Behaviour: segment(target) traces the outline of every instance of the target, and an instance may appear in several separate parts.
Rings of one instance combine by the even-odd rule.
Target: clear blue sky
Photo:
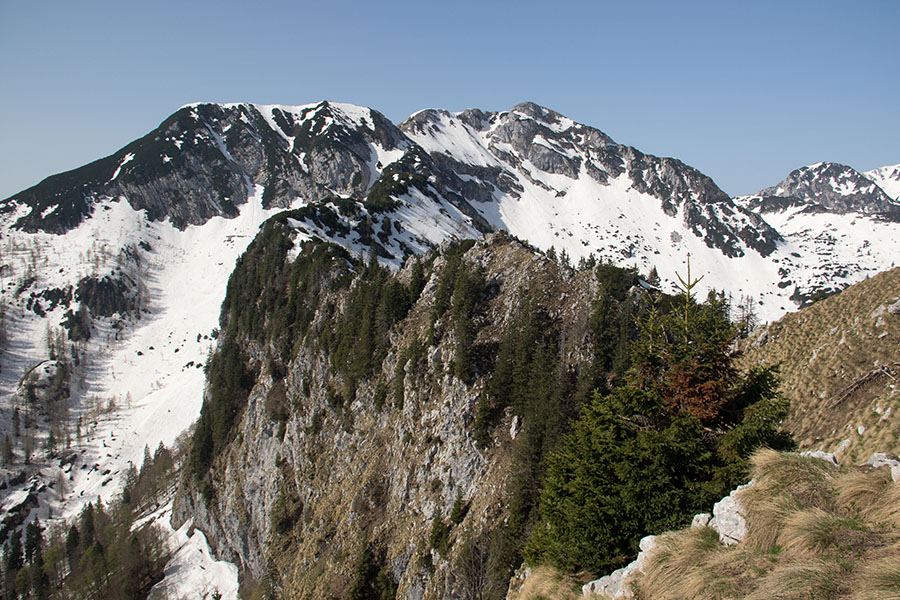
[[[152,129],[184,103],[195,101],[247,101],[263,103],[301,104],[327,99],[371,106],[397,123],[421,108],[504,110],[527,99],[545,105],[647,153],[680,158],[709,175],[730,195],[749,193],[779,181],[793,168],[823,160],[841,162],[862,170],[900,162],[900,3],[895,0],[847,2],[817,1],[688,2],[501,2],[345,1],[169,2],[80,1],[16,2],[0,2],[0,199],[49,176],[109,154]]]

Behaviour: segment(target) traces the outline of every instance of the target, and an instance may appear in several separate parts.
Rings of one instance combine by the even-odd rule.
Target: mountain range
[[[214,216],[234,217],[252,197],[266,209],[286,208],[298,202],[307,207],[298,227],[301,236],[337,241],[355,252],[374,252],[393,265],[446,239],[471,237],[501,229],[542,249],[564,252],[574,262],[593,254],[598,260],[657,270],[662,280],[672,282],[690,252],[695,269],[710,274],[704,284],[758,302],[757,312],[766,320],[774,319],[821,292],[831,292],[891,265],[897,249],[891,231],[898,217],[898,166],[863,173],[830,162],[794,170],[784,181],[753,196],[731,199],[708,177],[678,160],[652,156],[613,141],[599,130],[576,123],[548,109],[526,102],[504,113],[421,111],[396,127],[376,110],[324,102],[301,107],[203,104],[185,106],[148,135],[106,158],[49,179],[0,203],[8,224],[22,232],[66,234],[111,201],[122,199],[152,222],[167,220],[177,229],[202,224]]]
[[[689,262],[705,288],[724,291],[761,321],[773,320],[895,265],[900,247],[900,165],[862,173],[835,163],[820,163],[792,171],[782,182],[749,196],[730,198],[712,179],[677,159],[652,156],[616,142],[602,132],[529,102],[503,112],[423,110],[397,126],[372,109],[331,102],[306,105],[196,104],[183,107],[147,135],[106,158],[59,175],[0,202],[0,298],[4,333],[0,358],[1,426],[12,432],[26,390],[39,390],[49,398],[64,389],[69,403],[64,416],[48,411],[36,414],[30,450],[19,444],[14,453],[34,457],[30,467],[6,468],[2,521],[8,531],[33,515],[72,518],[89,500],[114,498],[128,463],[140,464],[145,446],[172,445],[198,416],[205,386],[203,368],[216,342],[219,313],[230,273],[265,221],[281,213],[295,257],[304,241],[317,239],[342,245],[354,256],[373,256],[396,271],[410,258],[450,242],[504,232],[567,265],[607,262],[658,276],[662,288],[671,290]],[[74,367],[61,376],[55,366],[64,355]],[[78,468],[69,460],[73,452],[80,454]]]

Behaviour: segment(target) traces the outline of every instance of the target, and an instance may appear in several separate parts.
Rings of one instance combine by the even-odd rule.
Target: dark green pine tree
[[[20,589],[20,580],[21,578],[20,571],[25,565],[23,553],[21,531],[16,529],[11,535],[6,545],[3,557],[3,567],[5,578],[5,589],[7,598],[18,598],[19,593],[24,593],[25,590]],[[24,583],[27,585],[27,579]]]
[[[4,570],[6,573],[17,571],[24,566],[24,561],[21,531],[17,530],[11,535],[6,547],[4,555]]]
[[[88,503],[83,510],[81,516],[81,526],[80,530],[81,536],[81,546],[85,551],[94,545],[96,540],[95,531],[95,513],[94,508],[92,503]]]
[[[663,420],[664,405],[659,395],[624,385],[606,396],[597,395],[584,409],[573,430],[565,436],[558,451],[551,453],[540,500],[541,514],[547,525],[537,533],[531,544],[531,557],[546,561],[568,571],[608,572],[633,557],[637,541],[649,532],[659,532],[680,525],[684,515],[707,504],[713,498],[703,489],[702,482],[709,479],[714,455],[703,443],[699,423],[688,417]]]
[[[33,562],[30,569],[31,579],[31,597],[37,600],[45,600],[49,598],[51,593],[49,577],[44,566],[44,562],[40,548],[39,546],[35,554]]]
[[[80,555],[80,533],[78,527],[73,524],[68,530],[65,543],[66,555],[71,569],[73,565],[75,565]]]
[[[25,528],[24,547],[24,557],[26,562],[30,564],[34,562],[35,555],[40,552],[40,547],[43,542],[43,538],[39,523],[36,520],[29,523]]]

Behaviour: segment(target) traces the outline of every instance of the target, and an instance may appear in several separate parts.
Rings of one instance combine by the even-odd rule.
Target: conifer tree
[[[69,562],[70,569],[73,569],[80,555],[79,549],[81,539],[80,532],[77,526],[73,524],[70,527],[67,533],[65,542],[66,556]]]
[[[37,521],[32,521],[25,527],[24,550],[24,557],[26,562],[30,564],[34,562],[35,555],[40,552],[40,547],[43,542],[43,538],[40,527]]]
[[[776,396],[775,372],[770,369],[757,369],[741,376],[734,367],[733,343],[738,331],[729,321],[723,296],[712,293],[702,305],[694,299],[697,281],[689,275],[681,281],[682,293],[674,299],[651,300],[634,346],[633,363],[624,385],[605,395],[596,392],[556,451],[551,454],[540,500],[540,510],[544,523],[530,541],[527,554],[530,562],[549,562],[568,571],[608,572],[633,558],[640,537],[684,525],[692,514],[710,510],[713,503],[745,479],[746,457],[761,444],[781,449],[791,446],[790,438],[777,429],[786,413],[786,403]]]
[[[31,581],[31,597],[37,600],[47,600],[50,596],[50,582],[44,565],[44,561],[40,553],[40,548],[30,569]]]
[[[96,541],[94,521],[94,508],[92,503],[88,503],[82,512],[81,517],[80,540],[82,549],[86,550],[92,547]]]
[[[8,573],[17,571],[22,568],[24,564],[21,531],[16,530],[9,538],[4,555],[4,571]]]

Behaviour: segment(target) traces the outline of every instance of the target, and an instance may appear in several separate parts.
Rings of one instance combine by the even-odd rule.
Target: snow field
[[[34,516],[54,520],[75,518],[89,501],[109,503],[121,492],[122,476],[130,463],[140,468],[145,446],[153,452],[160,442],[170,447],[198,416],[205,388],[203,366],[214,343],[211,335],[218,322],[219,311],[234,263],[255,235],[261,223],[281,209],[263,210],[260,187],[234,219],[214,218],[205,224],[180,231],[167,222],[147,223],[143,212],[135,211],[123,199],[100,206],[90,218],[66,235],[24,234],[7,227],[3,243],[5,260],[23,268],[37,261],[35,288],[62,287],[89,275],[101,277],[117,270],[115,259],[90,258],[107,252],[114,257],[120,247],[145,243],[150,250],[140,249],[141,268],[127,271],[146,286],[147,310],[116,337],[106,319],[95,319],[93,335],[86,348],[89,361],[82,365],[82,377],[72,384],[72,420],[81,419],[80,438],[71,441],[78,460],[64,467],[38,454],[34,460],[46,463],[39,468],[47,480],[63,482],[63,489],[44,494]],[[16,276],[11,274],[0,279],[0,289],[9,308],[7,316],[11,341],[3,355],[0,376],[0,401],[9,407],[19,379],[27,367],[46,359],[47,323],[60,323],[64,309],[58,306],[43,319],[23,307],[27,291],[15,298]],[[181,583],[177,589],[188,590],[201,576],[190,573],[193,562],[185,557],[189,547],[208,557],[209,551],[202,534],[196,531],[175,559]],[[206,571],[225,582],[234,570],[234,595],[220,587],[225,597],[236,597],[236,568],[220,565]],[[22,501],[23,489],[4,498],[4,510]]]

